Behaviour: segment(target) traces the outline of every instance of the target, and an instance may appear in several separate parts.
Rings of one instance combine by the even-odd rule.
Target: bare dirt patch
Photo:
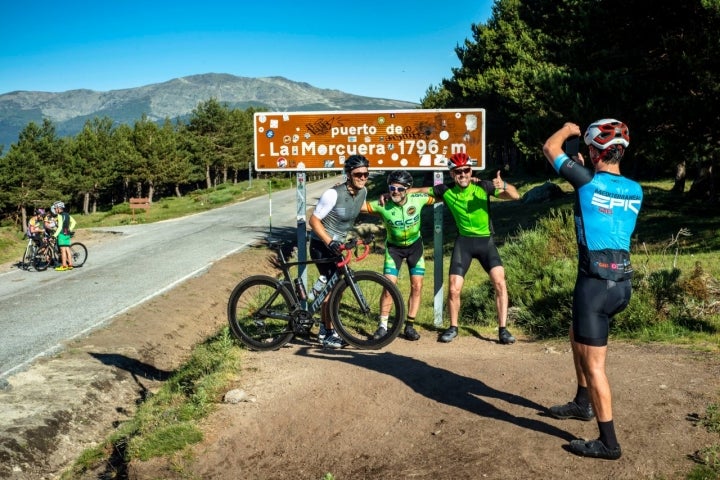
[[[447,345],[436,342],[437,333],[424,329],[419,343],[399,339],[381,351],[323,351],[314,344],[299,340],[276,352],[243,353],[242,367],[232,387],[242,388],[257,401],[235,404],[218,404],[217,411],[204,422],[205,440],[192,448],[192,454],[131,464],[124,474],[133,479],[228,478],[320,479],[328,471],[338,479],[454,478],[512,478],[595,479],[682,478],[693,466],[687,455],[719,440],[688,419],[689,414],[702,414],[708,404],[718,400],[719,361],[716,354],[701,353],[678,347],[611,342],[608,369],[614,395],[615,420],[624,456],[617,462],[577,458],[561,448],[573,437],[596,438],[595,422],[559,421],[545,415],[545,407],[571,399],[575,385],[568,342],[535,342],[520,338],[514,346],[502,346],[475,331]],[[220,261],[206,273],[116,318],[111,325],[70,343],[64,352],[10,378],[10,388],[0,392],[0,478],[19,479],[55,478],[85,449],[108,435],[116,425],[132,416],[138,404],[189,357],[190,349],[225,324],[225,307],[230,291],[241,277],[265,269],[264,250],[251,250]],[[85,478],[102,478],[102,471]]]

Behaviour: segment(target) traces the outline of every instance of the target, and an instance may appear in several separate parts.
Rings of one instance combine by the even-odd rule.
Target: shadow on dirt
[[[158,369],[153,366],[135,359],[119,354],[115,354],[95,353],[91,352],[88,354],[95,358],[105,365],[112,366],[126,371],[131,374],[132,378],[140,388],[139,392],[140,398],[138,404],[148,398],[149,393],[148,389],[139,378],[143,378],[152,381],[164,382],[170,378],[174,371],[167,371]]]
[[[313,348],[301,348],[297,354],[333,361],[342,361],[358,367],[366,368],[396,378],[403,382],[419,394],[440,403],[463,409],[474,414],[514,424],[520,427],[558,437],[569,442],[577,437],[573,434],[536,419],[516,416],[500,409],[482,399],[483,397],[496,399],[523,407],[534,411],[533,415],[546,415],[546,408],[524,397],[492,388],[478,379],[462,376],[451,371],[433,366],[417,359],[388,352],[374,353],[349,350],[338,350],[330,351]]]

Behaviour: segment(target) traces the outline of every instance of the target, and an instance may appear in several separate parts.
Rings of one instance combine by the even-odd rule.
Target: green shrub
[[[546,338],[566,335],[571,317],[572,291],[576,274],[576,249],[572,216],[568,210],[557,210],[539,221],[534,229],[524,231],[499,249],[505,267],[510,306],[516,307],[517,315],[512,319],[522,330],[541,338]],[[496,325],[495,289],[488,280],[466,290],[463,297],[460,317],[462,322],[469,324]]]

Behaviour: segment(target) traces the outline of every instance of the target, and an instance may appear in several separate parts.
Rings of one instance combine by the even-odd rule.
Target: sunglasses
[[[369,176],[369,172],[359,172],[357,173],[352,173],[352,176],[355,178],[368,178]]]
[[[454,175],[455,174],[467,174],[471,173],[472,169],[470,168],[457,168],[453,170]]]
[[[406,191],[407,189],[406,187],[400,186],[398,187],[391,185],[388,187],[390,192],[396,192],[396,191],[401,193]]]

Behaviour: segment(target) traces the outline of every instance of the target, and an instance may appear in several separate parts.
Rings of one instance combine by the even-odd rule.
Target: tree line
[[[624,161],[624,172],[639,180],[675,176],[677,192],[684,192],[686,174],[706,182],[696,193],[714,200],[713,166],[720,150],[720,7],[720,0],[689,0],[681,2],[590,0],[495,0],[488,22],[470,25],[472,37],[454,48],[462,66],[452,69],[452,76],[427,89],[421,108],[485,108],[488,162],[531,173],[549,168],[542,158],[541,146],[548,135],[569,119],[584,126],[600,118],[611,117],[623,120],[630,126],[631,145]],[[85,214],[126,201],[128,197],[182,195],[184,191],[245,179],[253,157],[253,109],[235,110],[212,99],[200,103],[187,120],[155,122],[143,116],[132,125],[116,125],[110,117],[88,120],[77,136],[58,138],[51,120],[28,124],[6,154],[0,158],[0,219],[23,225],[28,211],[60,199]]]
[[[188,189],[210,188],[220,183],[248,178],[250,165],[253,161],[253,109],[242,110],[232,109],[214,99],[199,103],[186,122],[167,118],[160,124],[144,116],[132,125],[116,124],[108,117],[89,119],[75,137],[57,137],[52,121],[44,119],[41,125],[31,122],[19,134],[17,143],[12,144],[6,155],[0,158],[0,213],[5,220],[23,226],[34,208],[47,207],[56,200],[61,200],[86,214],[127,201],[131,197],[181,196]]]
[[[562,0],[550,2],[542,0],[496,0],[488,23],[471,25],[472,37],[454,49],[462,65],[452,70],[452,77],[429,89],[422,102],[423,108],[482,107],[487,110],[487,138],[497,152],[517,152],[520,164],[530,169],[547,168],[540,148],[546,138],[567,120],[584,126],[600,118],[618,118],[629,125],[631,141],[623,170],[638,180],[676,175],[682,183],[686,171],[700,175],[711,174],[720,146],[720,0],[689,0],[681,2],[660,2],[649,0]]]

